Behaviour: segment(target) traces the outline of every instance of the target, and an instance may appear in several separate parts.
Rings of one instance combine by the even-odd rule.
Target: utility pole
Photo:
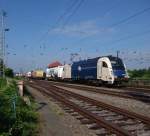
[[[4,20],[6,16],[6,12],[2,10],[0,13],[1,18],[0,33],[0,66],[1,64],[0,69],[0,77],[1,75],[4,79],[5,75],[5,31],[9,31],[9,29],[5,29]]]
[[[76,57],[80,54],[77,53],[71,53],[70,56],[70,60],[72,64],[75,58]]]
[[[1,64],[0,69],[0,76],[1,76],[5,77],[4,70],[4,22],[5,12],[3,11],[2,10],[0,14],[1,18],[1,23],[0,30],[1,28],[0,35],[0,66]]]
[[[120,51],[117,51],[117,59],[119,56]]]

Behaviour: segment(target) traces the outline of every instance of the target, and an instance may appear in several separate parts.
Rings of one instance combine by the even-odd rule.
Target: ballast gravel
[[[97,136],[94,130],[90,130],[86,125],[82,125],[80,121],[78,120],[73,116],[71,116],[71,114],[66,112],[59,103],[59,102],[54,101],[53,99],[48,96],[44,95],[40,92],[33,88],[29,86],[26,86],[27,89],[34,98],[39,106],[38,110],[39,114],[39,136]]]
[[[79,94],[96,100],[101,101],[108,104],[121,108],[137,113],[145,116],[150,117],[150,104],[145,103],[141,101],[135,100],[133,99],[123,98],[112,96],[105,94],[96,93],[83,90],[76,89],[72,88],[59,86],[57,84],[57,87],[73,92]]]

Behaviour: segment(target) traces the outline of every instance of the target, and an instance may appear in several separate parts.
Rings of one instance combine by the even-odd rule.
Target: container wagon
[[[67,64],[66,63],[63,67],[63,70],[62,79],[68,81],[66,80],[71,80],[71,65]]]
[[[31,75],[32,79],[45,79],[46,75],[46,73],[42,70],[34,70],[36,71],[32,71]]]

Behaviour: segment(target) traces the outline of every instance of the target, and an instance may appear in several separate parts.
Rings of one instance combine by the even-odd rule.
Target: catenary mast
[[[5,67],[5,31],[8,31],[8,29],[5,29],[4,20],[6,16],[6,12],[2,10],[0,13],[0,77],[1,75],[4,79],[5,75],[5,69],[4,71]]]

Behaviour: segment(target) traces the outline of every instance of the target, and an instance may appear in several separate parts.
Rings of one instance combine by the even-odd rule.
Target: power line
[[[65,26],[67,25],[69,21],[72,17],[77,11],[81,6],[85,0],[80,0],[80,1],[74,10],[68,17],[64,23],[62,27],[63,30],[65,30]],[[88,34],[86,32],[77,30],[73,30],[72,32],[76,32],[82,34]],[[118,6],[116,4],[114,5],[106,11],[106,13],[110,11],[115,7]]]
[[[61,28],[63,29],[61,30],[63,30],[67,29],[64,27],[67,25],[70,20],[81,6],[85,0],[80,0],[79,2],[72,12],[67,18],[63,24]],[[81,34],[85,34],[87,33],[79,30],[74,30],[71,32],[76,32]]]
[[[127,17],[109,26],[110,27],[114,27],[124,23],[128,21],[128,20],[132,20],[131,19],[136,17],[150,10],[150,6],[149,8],[146,8],[133,14],[133,15]],[[83,41],[84,40],[90,37],[92,37],[96,35],[97,34],[92,34],[94,35],[87,36],[83,38],[82,38],[78,41],[77,42]]]
[[[133,35],[129,35],[125,37],[119,39],[111,42],[111,44],[113,44],[117,43],[121,41],[127,40],[137,37],[145,35],[150,33],[150,30],[146,30],[148,31],[141,32]]]
[[[131,19],[136,17],[150,10],[150,6],[149,8],[146,8],[142,10],[137,12],[134,14],[123,19],[109,26],[112,27],[113,27],[121,24],[126,22]]]
[[[66,10],[58,19],[56,23],[57,25],[62,19],[63,21],[63,19],[73,8],[78,2],[80,0],[75,0]]]
[[[141,37],[142,36],[150,33],[150,30],[145,31],[141,32],[140,32],[133,35],[129,35],[125,37],[121,38],[117,40],[112,41],[112,42],[102,44],[104,45],[108,45],[112,44],[110,45],[118,43],[122,41],[127,40],[138,37]]]
[[[74,15],[81,6],[83,4],[84,0],[80,0],[78,4],[73,11],[68,17],[64,23],[63,26],[63,28],[67,25],[69,21]]]
[[[65,22],[63,23],[62,28],[64,29],[65,26],[71,18],[76,12],[80,7],[84,1],[85,0],[74,0],[74,1],[65,11],[57,20],[55,24],[49,29],[48,30],[42,37],[39,42],[41,42],[44,38],[45,37],[47,36],[49,32],[53,30],[55,27],[56,29],[57,24],[58,26],[60,21],[61,22],[69,12],[71,13],[67,18]],[[80,33],[82,33],[81,31]]]
[[[76,4],[77,4],[79,0],[74,0],[72,4],[65,10],[63,14],[59,16],[56,22],[51,28],[47,30],[45,34],[43,35],[39,41],[41,41],[45,38],[44,37],[48,36],[46,35],[55,28],[56,28],[56,27],[59,23],[62,19],[63,20],[68,13],[71,12],[71,11]]]

